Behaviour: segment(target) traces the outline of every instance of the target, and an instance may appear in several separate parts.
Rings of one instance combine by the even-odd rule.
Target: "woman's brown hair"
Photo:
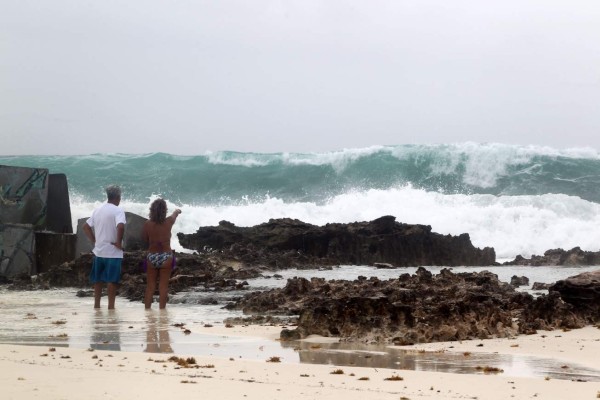
[[[149,216],[150,220],[156,223],[161,224],[165,221],[166,217],[167,209],[167,205],[164,200],[159,198],[153,201],[150,207],[150,211]]]

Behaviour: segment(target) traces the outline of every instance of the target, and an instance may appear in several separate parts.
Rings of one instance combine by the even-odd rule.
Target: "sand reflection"
[[[169,333],[170,319],[167,310],[146,310],[146,347],[144,352],[155,353],[173,353]]]
[[[90,347],[93,349],[102,350],[121,351],[120,326],[121,324],[119,319],[117,310],[110,310],[96,309],[92,315],[92,334],[90,340]]]

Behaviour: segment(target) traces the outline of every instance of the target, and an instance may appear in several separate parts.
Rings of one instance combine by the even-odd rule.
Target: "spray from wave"
[[[468,232],[474,245],[482,248],[488,246],[494,247],[499,261],[511,259],[518,254],[528,257],[532,254],[541,254],[549,248],[571,248],[580,245],[583,249],[597,251],[600,240],[600,204],[589,202],[576,197],[552,194],[536,196],[449,195],[407,187],[393,189],[353,192],[333,197],[327,203],[301,202],[288,203],[279,198],[266,197],[261,201],[241,201],[236,204],[202,206],[168,203],[170,210],[180,206],[184,212],[174,228],[176,232],[193,233],[201,226],[213,226],[223,219],[240,226],[251,226],[265,222],[272,218],[294,218],[317,225],[333,222],[347,223],[357,221],[369,221],[384,215],[394,215],[400,222],[431,225],[433,230],[439,233],[456,235]],[[72,208],[74,217],[80,218],[89,216],[94,207],[101,203],[75,203]],[[127,211],[146,216],[149,202],[143,203],[125,201],[122,205]],[[172,243],[177,249],[182,250],[176,240]]]

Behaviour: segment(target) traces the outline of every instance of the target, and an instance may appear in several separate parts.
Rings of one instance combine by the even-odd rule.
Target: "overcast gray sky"
[[[188,0],[1,0],[0,11],[0,154],[86,154],[99,152],[201,154],[210,149],[264,152],[303,152],[410,143],[499,142],[515,144],[537,144],[555,147],[600,147],[600,1],[504,0],[500,1],[428,0],[403,1],[271,0],[210,1]]]

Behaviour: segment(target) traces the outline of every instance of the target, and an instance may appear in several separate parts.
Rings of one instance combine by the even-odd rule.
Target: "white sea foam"
[[[294,218],[317,225],[333,222],[346,223],[357,221],[369,221],[384,215],[393,215],[400,222],[431,225],[434,232],[456,235],[468,232],[474,245],[481,248],[488,246],[494,247],[499,260],[511,259],[519,254],[528,257],[534,254],[542,254],[546,249],[557,248],[569,249],[579,245],[583,250],[598,251],[600,240],[600,204],[589,202],[576,197],[557,194],[533,196],[451,195],[429,192],[407,187],[385,190],[356,191],[333,197],[324,204],[305,202],[287,203],[278,198],[266,197],[263,201],[255,202],[244,200],[235,205],[196,206],[168,203],[169,210],[180,207],[183,211],[174,228],[174,232],[193,233],[201,226],[213,226],[223,219],[240,226],[251,226],[266,222],[271,218]],[[89,216],[98,203],[87,203],[76,199],[71,207],[74,220]],[[149,203],[130,202],[125,199],[120,205],[126,210],[143,216],[147,215]],[[172,244],[175,249],[182,250],[175,235]]]

